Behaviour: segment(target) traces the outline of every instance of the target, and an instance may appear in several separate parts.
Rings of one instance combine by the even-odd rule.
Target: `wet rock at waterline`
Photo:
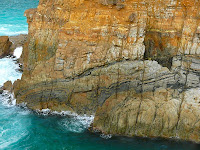
[[[9,92],[10,93],[12,93],[13,89],[13,86],[11,81],[6,81],[3,85],[3,90],[5,90]]]
[[[3,89],[1,87],[0,89],[0,94],[4,93],[3,92]]]

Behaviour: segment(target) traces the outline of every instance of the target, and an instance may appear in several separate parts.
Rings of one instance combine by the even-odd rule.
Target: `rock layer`
[[[38,8],[27,10],[25,14],[28,20],[29,28],[28,42],[24,46],[23,56],[24,68],[22,79],[14,83],[15,96],[17,99],[17,103],[27,103],[27,106],[32,109],[43,109],[47,108],[58,111],[65,110],[73,111],[78,113],[95,114],[95,119],[93,125],[94,130],[98,129],[105,133],[117,134],[131,136],[145,136],[178,137],[182,139],[200,142],[200,80],[200,44],[199,40],[200,28],[200,16],[199,11],[200,2],[195,0],[184,0],[180,1],[174,0],[156,1],[144,0],[40,0]]]

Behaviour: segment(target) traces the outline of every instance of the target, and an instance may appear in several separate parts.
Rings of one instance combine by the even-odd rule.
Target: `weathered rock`
[[[0,58],[5,56],[9,54],[10,52],[10,47],[12,44],[9,40],[8,36],[0,36]]]
[[[27,34],[19,34],[21,35],[14,36],[10,36],[9,39],[12,43],[12,46],[10,48],[12,54],[14,50],[18,47],[25,46],[23,45],[27,42],[28,38],[27,40],[28,36]]]
[[[3,92],[3,90],[0,86],[0,94],[4,93]]]
[[[12,93],[13,89],[13,85],[11,81],[8,81],[4,83],[3,86],[3,90],[5,90],[11,93]]]
[[[24,68],[22,79],[14,83],[14,92],[18,103],[26,102],[28,107],[32,109],[43,109],[47,108],[58,111],[64,110],[68,110],[83,114],[95,114],[95,118],[93,128],[98,129],[105,133],[117,134],[131,136],[137,135],[142,136],[179,137],[183,139],[200,142],[200,114],[199,110],[200,106],[199,101],[200,83],[199,79],[200,73],[200,48],[199,35],[200,31],[199,20],[199,1],[191,0],[174,1],[168,0],[164,1],[138,0],[125,1],[119,0],[95,0],[91,1],[83,0],[48,0],[41,0],[37,9],[30,9],[25,12],[29,26],[28,42],[24,46],[23,56]]]

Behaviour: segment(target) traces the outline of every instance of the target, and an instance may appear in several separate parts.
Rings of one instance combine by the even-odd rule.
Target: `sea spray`
[[[22,53],[23,49],[23,47],[17,47],[14,51],[13,55],[18,59],[19,59]]]
[[[15,99],[13,94],[9,93],[9,92],[4,90],[4,92],[2,94],[3,99],[1,99],[1,101],[4,106],[11,107],[16,105],[16,99]]]
[[[13,83],[16,80],[21,78],[22,74],[22,73],[15,71],[19,69],[20,69],[19,65],[14,62],[15,59],[16,61],[16,59],[9,57],[1,59],[0,60],[0,86],[4,85],[2,84],[9,80]]]
[[[90,126],[94,119],[94,115],[90,115],[90,116],[85,114],[81,115],[79,115],[73,112],[69,111],[63,111],[59,112],[57,111],[53,111],[47,108],[48,109],[36,110],[36,111],[38,115],[44,115],[42,116],[52,115],[56,115],[65,116],[66,118],[67,119],[63,119],[59,124],[64,128],[69,131],[74,132],[81,133],[83,132]]]
[[[9,80],[13,83],[16,80],[21,78],[22,74],[23,73],[16,71],[20,69],[18,62],[17,64],[16,62],[19,57],[20,59],[20,57],[22,53],[22,47],[17,47],[14,51],[14,56],[16,57],[8,56],[4,58],[0,59],[0,86],[4,85],[2,84]]]

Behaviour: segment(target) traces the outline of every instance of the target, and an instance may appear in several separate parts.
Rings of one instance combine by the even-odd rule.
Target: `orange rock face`
[[[47,108],[59,111],[64,110],[68,110],[83,114],[95,114],[95,118],[93,128],[98,129],[106,133],[126,135],[173,137],[179,137],[187,140],[200,141],[200,114],[199,110],[200,106],[199,102],[200,84],[199,78],[200,70],[200,2],[195,0],[184,0],[180,1],[174,0],[155,1],[150,0],[41,0],[37,9],[30,9],[25,12],[29,26],[29,37],[23,51],[24,69],[22,79],[17,81],[14,85],[15,95],[18,103],[25,102],[30,109],[43,109]],[[192,97],[190,93],[196,93]]]

